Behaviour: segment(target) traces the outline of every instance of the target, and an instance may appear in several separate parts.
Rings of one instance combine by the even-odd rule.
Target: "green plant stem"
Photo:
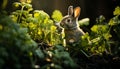
[[[91,57],[89,55],[82,50],[79,50],[87,57]]]
[[[22,6],[20,16],[19,15],[18,23],[20,23],[21,15],[22,17],[23,10],[25,6]]]

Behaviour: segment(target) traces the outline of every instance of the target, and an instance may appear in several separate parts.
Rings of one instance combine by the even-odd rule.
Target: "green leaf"
[[[58,10],[54,10],[52,14],[52,17],[55,22],[59,22],[62,18],[63,17],[62,13]]]
[[[32,8],[32,5],[30,4],[25,4],[25,7],[28,9]]]
[[[110,37],[111,39],[112,35],[108,33],[106,33],[105,35],[104,33],[104,38],[107,40],[109,40]]]
[[[113,15],[120,15],[120,7],[118,5],[115,9],[115,12],[114,10]]]
[[[35,50],[36,55],[40,58],[44,58],[44,55],[42,51],[38,48],[38,49]]]
[[[118,16],[116,16],[111,19],[110,20],[108,24],[112,26],[120,24],[120,20],[119,20]]]
[[[103,32],[104,33],[108,31],[108,26],[106,25],[93,25],[93,27],[91,27],[91,31],[96,32],[94,33],[98,33],[101,32],[99,33]]]
[[[90,22],[89,18],[85,18],[78,21],[78,22],[80,26],[84,25],[88,26],[86,25],[89,25],[89,20]]]
[[[17,2],[14,2],[13,4],[17,9],[20,5],[21,7],[21,3]]]

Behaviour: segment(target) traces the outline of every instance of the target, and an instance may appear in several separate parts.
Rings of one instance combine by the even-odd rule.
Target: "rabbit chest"
[[[66,43],[69,44],[76,43],[80,41],[80,36],[84,35],[81,30],[82,29],[77,29],[79,28],[72,30],[64,30],[65,34]]]

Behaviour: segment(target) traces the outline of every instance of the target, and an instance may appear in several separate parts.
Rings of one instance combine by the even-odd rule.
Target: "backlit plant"
[[[16,2],[13,4],[16,8],[20,8],[20,11],[19,9],[13,12],[10,16],[15,22],[20,23],[21,27],[29,28],[28,29],[28,33],[30,34],[31,38],[35,40],[36,41],[40,42],[42,41],[49,44],[49,45],[53,45],[61,43],[61,41],[60,34],[58,34],[55,26],[54,27],[54,22],[53,20],[57,20],[56,21],[58,20],[59,21],[61,17],[62,19],[62,15],[58,10],[53,13],[52,18],[54,19],[52,20],[51,18],[50,20],[50,17],[47,13],[42,10],[33,10],[32,5],[30,3],[24,2]],[[61,14],[60,18],[59,15],[59,14]],[[57,16],[56,14],[57,12]]]

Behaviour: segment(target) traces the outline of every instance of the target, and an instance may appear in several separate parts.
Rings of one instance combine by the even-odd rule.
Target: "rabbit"
[[[85,35],[84,31],[81,29],[80,28],[78,22],[78,18],[80,14],[81,8],[79,7],[77,7],[73,9],[73,6],[69,6],[68,9],[68,15],[64,16],[60,22],[61,23],[59,23],[61,27],[59,28],[63,27],[61,28],[65,28],[64,29],[65,36],[66,44],[69,44],[78,43],[80,39],[80,35],[81,36]]]

